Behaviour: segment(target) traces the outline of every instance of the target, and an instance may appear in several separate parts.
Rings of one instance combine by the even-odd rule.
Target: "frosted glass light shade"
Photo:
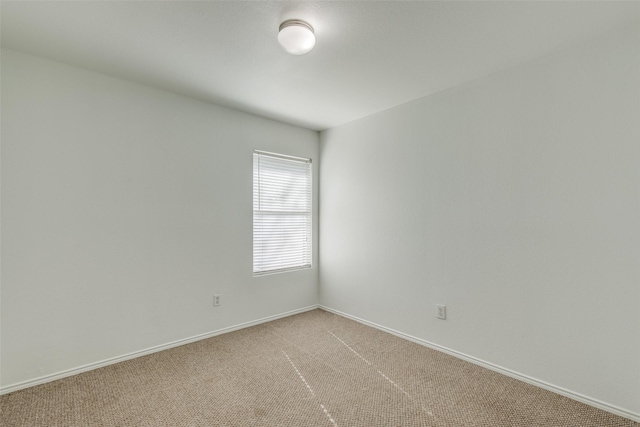
[[[278,37],[278,41],[287,52],[294,55],[301,55],[309,52],[315,46],[315,37],[313,27],[304,21],[298,20],[288,20],[283,22],[280,26]]]

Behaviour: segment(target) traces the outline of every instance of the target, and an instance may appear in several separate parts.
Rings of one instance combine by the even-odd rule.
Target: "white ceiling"
[[[518,1],[505,2],[401,1],[326,1],[304,2],[280,1],[113,1],[47,1],[41,2],[1,1],[2,46],[49,58],[316,130],[330,128],[533,59],[616,30],[640,24],[640,2]],[[292,17],[306,20],[315,28],[317,43],[313,51],[303,56],[288,55],[279,46],[276,39],[279,23]]]

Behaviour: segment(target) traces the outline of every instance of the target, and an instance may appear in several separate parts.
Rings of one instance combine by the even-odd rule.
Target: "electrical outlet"
[[[215,294],[213,300],[213,305],[215,306],[219,306],[220,304],[221,295],[219,294]]]
[[[436,312],[436,317],[440,319],[446,320],[446,306],[444,305],[436,305],[437,313]]]

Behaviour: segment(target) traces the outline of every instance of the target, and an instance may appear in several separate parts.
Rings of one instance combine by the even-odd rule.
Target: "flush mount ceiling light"
[[[305,54],[313,48],[315,44],[315,37],[313,27],[305,21],[294,19],[283,21],[279,28],[278,40],[286,52],[295,55],[300,55]]]

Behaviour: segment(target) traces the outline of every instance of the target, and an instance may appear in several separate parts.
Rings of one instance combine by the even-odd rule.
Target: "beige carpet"
[[[549,392],[321,310],[320,309],[146,356],[0,397],[2,426],[324,426],[330,427],[451,426],[599,426],[640,426],[636,423]]]

